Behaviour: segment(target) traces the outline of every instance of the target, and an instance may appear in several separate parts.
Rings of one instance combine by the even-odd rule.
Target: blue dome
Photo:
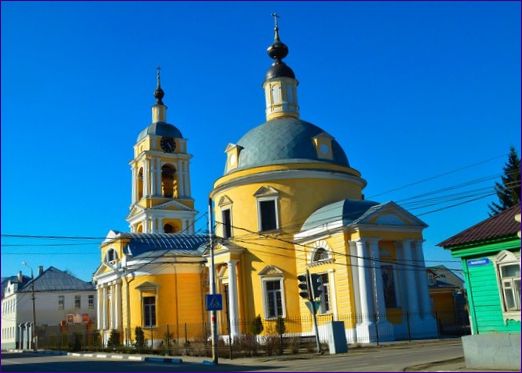
[[[273,164],[282,164],[314,161],[330,163],[348,167],[349,165],[347,157],[340,145],[333,138],[332,143],[333,160],[319,158],[312,138],[326,131],[312,124],[305,121],[293,118],[281,118],[268,121],[253,129],[248,132],[236,143],[243,148],[239,155],[238,169],[242,169]]]
[[[157,122],[151,124],[146,128],[140,132],[136,141],[140,141],[148,135],[166,136],[176,138],[183,138],[183,137],[179,129],[172,125],[164,122]]]

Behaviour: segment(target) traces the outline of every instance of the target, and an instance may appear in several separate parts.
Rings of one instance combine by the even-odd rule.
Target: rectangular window
[[[144,323],[144,327],[154,327],[156,324],[156,311],[155,296],[145,296],[147,297],[143,297],[143,307]]]
[[[64,302],[65,304],[64,296],[62,295],[60,296],[58,296],[58,308],[59,310],[63,310],[64,308]]]
[[[385,304],[386,308],[396,308],[397,304],[395,288],[394,273],[392,265],[381,265],[381,271]]]
[[[329,288],[330,287],[329,282],[329,277],[327,273],[320,275],[322,284],[322,292],[320,296],[320,299],[321,303],[319,309],[320,313],[326,313],[331,311],[330,301]]]
[[[269,200],[265,201],[259,201],[259,205],[261,222],[260,227],[262,231],[268,231],[277,229],[276,207],[275,203],[277,202],[274,200]]]
[[[500,273],[500,279],[503,296],[504,306],[505,311],[520,311],[521,307],[520,306],[521,301],[520,298],[520,263],[514,264],[499,265]]]
[[[281,280],[272,280],[270,281],[264,281],[265,289],[267,310],[267,318],[275,318],[283,315],[283,314],[281,284]]]
[[[226,210],[222,210],[223,234],[223,238],[227,239],[231,237],[232,236],[231,225],[231,210],[229,209],[224,209]]]
[[[74,304],[75,308],[79,309],[80,307],[81,309],[81,296],[77,295],[76,295],[74,299]]]
[[[88,308],[90,309],[94,309],[94,295],[89,295],[88,298]]]

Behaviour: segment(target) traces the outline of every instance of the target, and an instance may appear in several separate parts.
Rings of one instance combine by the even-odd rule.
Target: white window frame
[[[280,277],[267,277],[261,279],[262,290],[263,296],[263,308],[265,320],[276,320],[279,316],[286,319],[286,306],[285,297],[284,278]],[[280,284],[281,300],[282,315],[269,316],[268,303],[268,294],[266,282],[279,281]],[[276,314],[277,312],[277,306],[276,308]]]
[[[326,285],[326,287],[321,279],[322,287],[322,292],[320,296],[321,302],[321,303],[318,310],[320,314],[331,314],[332,312],[332,296],[331,291],[330,276],[328,272],[324,272],[320,273],[316,273],[319,275],[323,278],[324,277],[326,277],[328,281]],[[329,307],[328,309],[325,309],[325,301],[324,303],[325,296],[325,292],[327,292]]]
[[[233,223],[232,218],[233,220],[232,213],[232,207],[231,205],[227,205],[221,208],[221,215],[222,225],[221,223],[222,229],[222,237],[226,239],[232,238],[234,236],[233,229]],[[230,223],[230,236],[225,238],[225,228],[224,215],[225,211],[229,211]]]
[[[74,308],[77,309],[81,309],[81,295],[75,295],[74,298]],[[77,304],[77,299],[78,301],[78,307]]]
[[[148,329],[157,327],[158,323],[157,316],[157,295],[143,295],[142,298],[142,324],[143,328],[147,328]],[[145,302],[145,298],[154,298],[154,321],[155,321],[154,325],[146,325],[146,321]]]
[[[520,251],[516,254],[506,250],[502,250],[494,259],[495,269],[499,293],[501,307],[503,315],[504,322],[507,322],[507,320],[514,320],[521,321],[521,312],[520,308],[522,299],[518,298],[518,302],[519,310],[510,310],[506,309],[505,294],[504,283],[507,279],[502,278],[501,268],[506,266],[513,265],[518,265],[520,270]],[[517,278],[520,282],[520,274],[518,278],[514,277],[510,277],[506,278],[511,280],[512,285],[514,289],[514,282]],[[517,300],[515,298],[515,303]]]
[[[116,263],[118,259],[118,255],[117,251],[113,248],[109,248],[106,253],[105,258],[105,262],[112,265]],[[113,257],[111,261],[109,258],[109,253],[113,252]]]
[[[94,309],[95,304],[94,295],[88,295],[88,309]],[[92,299],[92,303],[91,301]]]
[[[271,232],[276,231],[280,229],[279,212],[279,208],[278,204],[279,198],[278,196],[268,196],[266,197],[258,197],[256,202],[257,206],[258,218],[258,231],[261,232]],[[265,202],[267,201],[274,201],[275,211],[276,228],[272,230],[268,230],[266,231],[262,230],[262,225],[261,206],[260,202]]]
[[[65,308],[65,296],[63,295],[59,295],[58,298],[58,310],[64,310]],[[60,300],[64,301],[61,304]]]

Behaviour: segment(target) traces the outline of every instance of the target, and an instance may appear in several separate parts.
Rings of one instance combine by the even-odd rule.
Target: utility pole
[[[211,263],[210,274],[210,291],[212,295],[216,294],[215,264],[214,253],[213,236],[212,213],[212,200],[213,199],[209,198],[208,209],[208,228]],[[211,327],[212,349],[212,356],[214,364],[218,364],[218,347],[217,340],[218,342],[217,323],[217,311],[212,309],[211,314]]]
[[[31,269],[32,297],[32,314],[33,318],[32,337],[32,341],[33,351],[36,352],[37,350],[36,326],[36,322],[35,301],[35,295],[34,280],[35,282],[33,270],[25,261],[21,263]]]

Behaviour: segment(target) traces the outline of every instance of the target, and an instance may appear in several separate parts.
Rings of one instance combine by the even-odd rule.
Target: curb
[[[403,368],[402,372],[411,371],[422,371],[422,370],[431,368],[438,365],[442,365],[456,363],[463,363],[464,361],[464,357],[462,356],[460,357],[454,358],[446,360],[443,360],[425,363],[415,365]]]
[[[153,357],[147,357],[136,355],[109,354],[105,353],[78,353],[68,352],[67,355],[77,357],[91,357],[105,359],[132,360],[130,361],[142,361],[160,363],[176,364],[180,364],[184,361],[180,358]]]
[[[147,357],[143,360],[147,362],[167,363],[176,364],[180,364],[182,363],[182,359],[180,358],[169,358],[151,357]]]

